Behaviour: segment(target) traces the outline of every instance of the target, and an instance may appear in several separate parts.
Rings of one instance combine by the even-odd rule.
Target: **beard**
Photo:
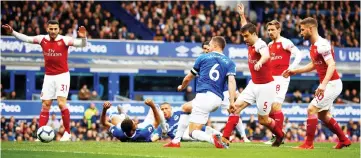
[[[305,40],[309,40],[311,36],[310,34],[307,34],[303,36],[304,41]]]

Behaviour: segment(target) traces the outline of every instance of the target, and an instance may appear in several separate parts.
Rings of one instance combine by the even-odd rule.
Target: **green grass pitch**
[[[314,150],[306,150],[292,149],[293,146],[296,146],[301,143],[287,143],[277,149],[264,144],[258,143],[232,143],[229,149],[217,149],[210,144],[203,142],[182,142],[181,148],[164,148],[161,146],[165,143],[132,143],[110,142],[94,142],[89,141],[85,142],[53,142],[49,143],[31,142],[1,142],[1,157],[4,158],[116,158],[123,157],[142,158],[146,157],[151,158],[161,158],[165,157],[174,158],[188,158],[192,157],[197,158],[212,158],[229,158],[233,157],[242,158],[322,158],[360,158],[360,143],[353,143],[350,147],[339,150],[331,149],[336,143],[316,143]]]

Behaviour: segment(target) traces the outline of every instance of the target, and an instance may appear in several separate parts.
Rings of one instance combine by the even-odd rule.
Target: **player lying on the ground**
[[[333,106],[333,102],[339,95],[342,91],[342,82],[340,78],[336,69],[336,64],[334,60],[334,53],[331,44],[325,39],[319,36],[317,28],[318,28],[318,24],[317,20],[310,17],[301,20],[300,25],[301,35],[305,40],[309,40],[311,44],[310,52],[311,62],[302,68],[287,70],[283,74],[284,78],[293,75],[308,72],[315,70],[317,71],[319,78],[320,85],[316,90],[314,99],[311,102],[308,107],[307,112],[308,115],[306,133],[307,137],[304,143],[296,148],[305,149],[313,149],[314,147],[313,143],[318,122],[319,118],[332,132],[336,134],[339,139],[338,144],[333,148],[338,149],[351,145],[351,141],[347,138],[342,130],[339,126],[337,121],[333,118],[330,112],[330,108]]]
[[[158,140],[162,137],[162,133],[167,135],[169,138],[174,139],[174,138],[176,135],[177,130],[179,121],[180,119],[180,115],[184,113],[183,111],[176,111],[174,112],[173,113],[171,104],[167,103],[163,103],[160,107],[164,115],[168,129],[168,131],[164,132],[163,133],[161,127],[159,127],[153,135],[152,138],[153,141],[157,141]],[[220,132],[208,126],[203,126],[202,131],[203,131],[209,134],[221,134]],[[182,137],[181,140],[194,140],[189,135],[189,128],[186,129],[187,132],[184,132]],[[184,108],[188,109],[186,113],[190,113],[191,109],[191,102],[188,102],[182,106],[182,109],[185,109]]]
[[[150,107],[148,114],[143,122],[137,125],[131,119],[127,117],[123,120],[122,121],[120,117],[112,117],[111,123],[107,121],[106,120],[106,111],[111,107],[111,103],[108,101],[103,104],[103,110],[101,116],[101,122],[105,128],[109,129],[109,131],[112,135],[118,139],[123,142],[152,142],[151,136],[154,131],[159,125],[163,123],[164,125],[164,116],[162,121],[161,113],[160,109],[154,103],[151,99],[146,99],[144,103]]]

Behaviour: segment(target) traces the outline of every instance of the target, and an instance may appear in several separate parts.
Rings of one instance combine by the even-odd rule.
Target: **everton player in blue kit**
[[[131,119],[127,118],[122,121],[120,119],[118,120],[112,120],[112,123],[106,121],[106,111],[111,107],[111,103],[107,101],[103,105],[103,110],[101,116],[101,123],[102,123],[104,127],[108,128],[110,133],[115,137],[121,141],[124,142],[152,142],[151,137],[151,135],[161,122],[161,117],[159,111],[154,103],[151,99],[147,99],[145,102],[146,105],[148,105],[153,113],[154,119],[148,119],[144,122],[138,125],[138,128],[137,125]],[[149,121],[150,120],[154,121],[152,123],[148,123]]]
[[[194,139],[208,142],[214,144],[218,148],[223,148],[226,146],[222,143],[220,135],[215,134],[211,135],[201,130],[204,125],[208,121],[209,113],[216,110],[220,106],[223,99],[224,84],[228,80],[229,89],[236,89],[236,84],[235,77],[236,71],[235,64],[227,57],[223,53],[226,43],[223,37],[219,36],[214,36],[210,42],[210,48],[209,46],[210,53],[204,54],[198,57],[191,72],[184,78],[182,85],[178,86],[178,91],[181,91],[188,86],[189,82],[194,79],[198,74],[199,78],[196,85],[197,93],[195,99],[192,100],[192,113],[189,115],[182,115],[179,123],[176,136],[171,142],[165,145],[165,147],[180,147],[180,139],[178,132],[183,134],[187,127],[183,125],[189,121],[189,135]],[[230,95],[229,99],[231,105],[234,103],[235,91],[229,91]]]

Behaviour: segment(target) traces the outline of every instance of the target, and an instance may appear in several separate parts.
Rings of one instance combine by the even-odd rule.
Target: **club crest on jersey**
[[[280,48],[280,44],[277,44],[277,47],[275,48],[279,49]]]
[[[179,118],[179,116],[177,115],[176,116],[175,114],[174,119],[176,122]]]
[[[60,41],[56,43],[58,44],[56,45],[61,46],[62,44],[62,42]]]

